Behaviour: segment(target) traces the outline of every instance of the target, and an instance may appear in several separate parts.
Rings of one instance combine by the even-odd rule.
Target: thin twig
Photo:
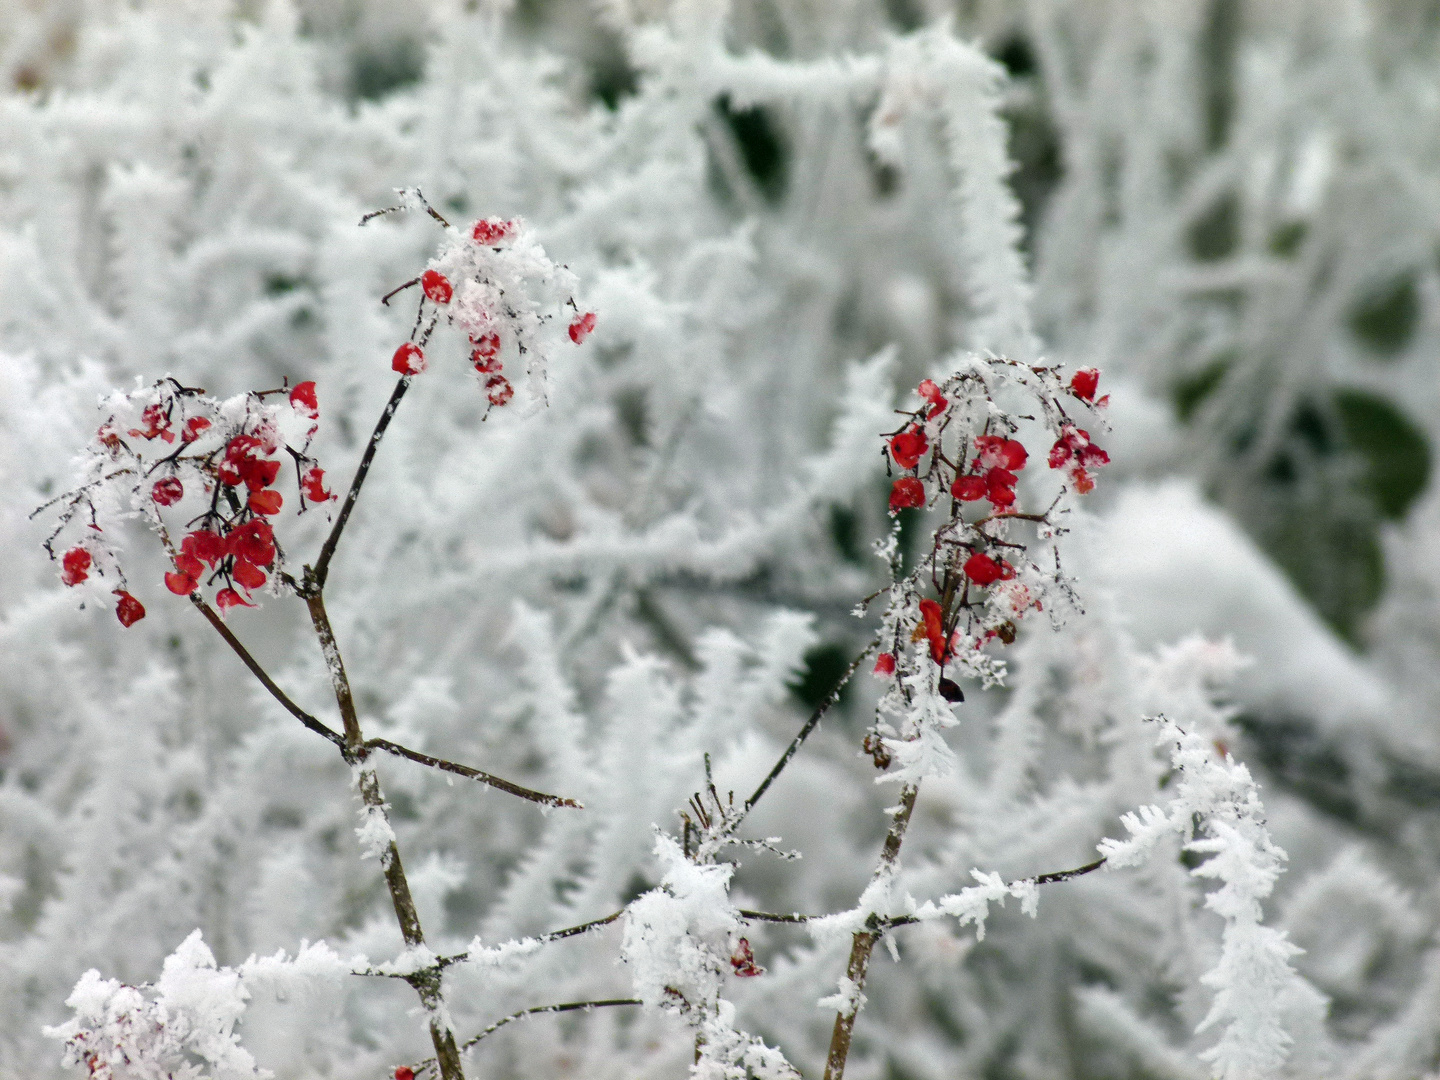
[[[511,1014],[494,1023],[461,1045],[461,1052],[468,1050],[480,1041],[506,1024],[526,1016],[544,1013],[556,1013],[605,1007],[644,1004],[640,999],[629,998],[627,999],[608,999],[566,1003],[534,1007]]]
[[[741,811],[733,820],[729,831],[733,832],[760,799],[783,770],[826,713],[839,699],[841,692],[873,650],[877,648],[879,643],[877,639],[869,644],[849,666],[843,676],[802,727],[761,783],[746,801]]]
[[[343,750],[345,743],[343,736],[303,710],[280,689],[208,603],[197,592],[190,594],[190,599],[270,694],[306,727],[327,739]]]
[[[341,510],[322,548],[315,566],[306,576],[306,586],[317,592],[323,589],[328,571],[328,567],[359,494],[385,432],[409,385],[411,377],[407,375],[400,378],[372,433]]]
[[[476,769],[440,758],[414,751],[384,739],[369,739],[362,744],[366,751],[375,749],[434,768],[469,778],[530,801],[556,807],[583,809],[583,804],[571,799],[547,794],[529,789]]]
[[[796,913],[786,914],[769,913],[744,909],[739,909],[738,913],[744,920],[774,923],[803,923],[823,916]]]

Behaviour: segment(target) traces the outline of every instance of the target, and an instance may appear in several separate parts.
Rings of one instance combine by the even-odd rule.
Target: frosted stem
[[[851,1000],[849,1007],[837,1012],[824,1073],[824,1080],[842,1080],[852,1039],[854,1023],[861,1006],[861,997],[871,954],[882,933],[881,922],[873,913],[867,923],[871,928],[854,933],[845,977],[850,984]],[[875,873],[876,878],[894,873],[899,854],[913,811],[918,791],[918,783],[904,785],[897,809],[883,847]]]
[[[307,604],[332,683],[345,734],[344,755],[353,765],[364,760],[365,748],[352,693],[321,592],[317,589],[307,597]],[[453,1033],[442,1020],[442,972],[428,969],[408,979],[429,1015],[429,1027],[442,1080],[464,1080],[458,1047]],[[424,936],[397,845],[392,837],[381,859],[384,876],[406,947],[424,945]],[[369,767],[359,770],[358,786],[363,805],[385,815],[386,807],[376,771]],[[403,383],[391,400],[391,412],[403,391]],[[362,476],[358,476],[350,494],[356,494]],[[379,438],[372,437],[372,450]]]

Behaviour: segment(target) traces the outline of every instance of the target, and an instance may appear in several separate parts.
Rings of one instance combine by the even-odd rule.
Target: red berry
[[[894,482],[889,500],[889,511],[894,513],[903,508],[916,508],[925,506],[926,495],[923,483],[917,477],[902,477]]]
[[[162,506],[170,506],[178,503],[183,496],[184,490],[181,481],[175,477],[167,477],[156,482],[152,488],[152,500]]]
[[[227,546],[232,555],[259,566],[268,567],[273,563],[276,554],[273,540],[274,536],[272,527],[266,522],[259,519],[254,519],[236,528],[229,534]]]
[[[1017,441],[995,436],[982,435],[975,438],[979,466],[988,469],[1000,467],[1012,470],[1019,470],[1024,468],[1028,455],[1023,445]]]
[[[410,342],[406,342],[397,349],[392,358],[392,369],[403,375],[416,375],[422,373],[426,370],[427,364],[423,351],[420,347]]]
[[[996,561],[987,555],[978,552],[971,555],[964,565],[964,574],[978,585],[983,587],[994,583],[1002,578],[1002,568]]]
[[[191,443],[200,437],[202,433],[209,429],[213,425],[209,419],[202,417],[193,417],[186,422],[181,434],[182,443]]]
[[[945,410],[948,405],[948,401],[943,395],[937,385],[930,378],[921,381],[917,389],[918,395],[930,402],[930,407],[927,412],[927,419],[933,419]]]
[[[246,485],[252,492],[269,486],[275,482],[279,472],[281,463],[277,460],[255,458],[244,462],[238,467]]]
[[[325,489],[324,484],[324,471],[318,467],[314,467],[304,474],[301,481],[305,496],[314,502],[322,502],[334,499],[335,495]]]
[[[81,547],[77,547],[66,552],[62,557],[62,571],[61,578],[63,583],[68,586],[74,586],[88,579],[88,572],[92,564],[92,557],[89,551]]]
[[[289,402],[295,410],[310,418],[318,418],[318,401],[316,393],[316,383],[312,381],[307,381],[296,385],[289,394]]]
[[[1070,383],[1070,388],[1075,395],[1082,400],[1089,402],[1093,401],[1098,385],[1100,374],[1099,370],[1094,368],[1080,368],[1073,376]]]
[[[873,670],[874,673],[881,676],[890,676],[894,674],[896,667],[896,660],[893,654],[887,653],[878,654]]]
[[[412,1069],[407,1066],[399,1066],[395,1071],[394,1076],[394,1080],[414,1080],[414,1073]]]
[[[1016,500],[1016,494],[1013,488],[996,486],[987,490],[986,497],[994,507],[1002,509],[1012,506]]]
[[[514,391],[508,380],[502,375],[497,374],[489,377],[486,381],[487,396],[490,403],[495,406],[503,406],[513,397]]]
[[[910,469],[917,466],[921,457],[927,452],[929,445],[924,430],[913,425],[892,438],[889,445],[892,458],[901,468]]]
[[[437,271],[431,269],[424,272],[420,279],[423,290],[427,298],[438,305],[448,304],[453,296],[453,288],[448,279]]]
[[[279,491],[267,489],[253,492],[249,497],[247,504],[250,510],[260,515],[272,515],[278,513],[283,504],[283,497]]]
[[[230,607],[239,606],[254,607],[255,605],[246,601],[232,588],[224,588],[216,596],[216,603],[223,615]]]
[[[146,612],[142,603],[126,590],[114,590],[118,598],[116,613],[118,619],[122,625],[127,628],[145,617]]]
[[[487,219],[477,221],[472,230],[473,239],[477,242],[484,245],[493,245],[507,235],[513,227],[513,222],[496,219]]]
[[[942,619],[943,613],[939,603],[930,599],[922,599],[919,605],[924,627],[924,633],[929,642],[932,659],[938,664],[943,664],[947,656],[947,651]]]
[[[262,587],[266,582],[267,578],[264,572],[253,564],[246,561],[237,559],[231,572],[233,580],[249,591]]]
[[[181,547],[182,553],[196,558],[213,567],[226,553],[226,541],[218,534],[209,530],[199,530],[186,535],[182,540]]]
[[[596,322],[596,315],[592,312],[587,312],[579,317],[569,325],[568,332],[572,342],[579,344],[583,342],[595,328]]]
[[[746,938],[740,938],[735,952],[732,956],[730,961],[735,974],[740,977],[755,977],[763,974],[765,970],[756,964],[752,948]]]
[[[169,590],[177,595],[187,596],[194,592],[198,583],[197,578],[183,573],[175,572],[167,572],[164,576],[164,583]]]
[[[973,475],[958,476],[952,486],[952,494],[962,501],[975,501],[985,497],[987,493],[987,485],[984,477]]]

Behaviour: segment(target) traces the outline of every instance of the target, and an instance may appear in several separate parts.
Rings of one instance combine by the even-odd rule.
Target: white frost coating
[[[728,898],[729,881],[735,867],[729,864],[697,865],[688,861],[672,838],[660,834],[653,849],[664,871],[660,886],[633,901],[625,913],[622,958],[631,969],[635,993],[648,1007],[675,1006],[674,990],[696,1005],[711,1000],[718,991],[719,981],[732,950],[731,937],[740,929],[740,918]]]
[[[895,680],[879,705],[879,714],[895,718],[894,737],[884,737],[884,744],[895,762],[891,769],[876,777],[875,783],[895,782],[914,785],[927,777],[943,777],[951,774],[955,766],[955,753],[945,741],[942,732],[959,723],[950,703],[941,696],[937,688],[939,669],[928,661],[928,652],[924,661],[908,665],[905,672]],[[918,658],[926,648],[912,645],[912,650]]]
[[[968,332],[974,347],[1029,362],[1038,358],[1040,345],[1031,322],[1031,288],[1020,249],[1019,203],[1006,181],[1011,169],[1007,151],[1006,127],[999,114],[1003,69],[974,46],[957,40],[948,26],[941,24],[922,32],[895,39],[886,56],[880,101],[870,119],[869,146],[882,159],[896,166],[903,164],[903,131],[905,118],[923,107],[940,113],[950,165],[958,180],[955,193],[961,220],[959,238],[969,299],[978,313]]]
[[[501,942],[493,945],[485,945],[477,936],[467,947],[467,963],[486,968],[502,968],[516,961],[532,955],[541,949],[545,942],[536,938],[526,938]]]
[[[923,904],[915,912],[915,917],[926,921],[943,916],[956,917],[962,927],[969,924],[975,924],[977,940],[985,940],[985,925],[991,903],[997,902],[1003,907],[1006,897],[1014,897],[1021,900],[1021,912],[1035,918],[1038,910],[1038,885],[1030,878],[1007,883],[996,873],[986,873],[973,868],[971,874],[980,884]]]
[[[866,1003],[866,997],[857,983],[846,976],[841,976],[837,981],[837,993],[817,1000],[817,1007],[826,1010],[833,1010],[847,1016],[855,1015]]]
[[[721,997],[722,979],[729,971],[738,941],[741,921],[727,894],[734,865],[692,863],[670,836],[659,834],[653,850],[663,869],[661,884],[632,902],[626,910],[621,957],[631,968],[634,992],[647,1007],[663,1009],[681,1016],[695,1028],[699,1053],[690,1075],[698,1080],[744,1080],[749,1070],[770,1080],[789,1080],[798,1076],[780,1052],[734,1027],[734,1005]]]
[[[357,811],[362,824],[354,830],[361,846],[363,858],[378,858],[384,866],[389,858],[390,847],[397,839],[386,815],[386,807],[362,804]]]
[[[1270,839],[1258,790],[1247,768],[1226,755],[1222,760],[1214,742],[1197,733],[1184,731],[1162,718],[1160,742],[1173,743],[1174,795],[1164,808],[1150,804],[1121,818],[1131,837],[1123,841],[1104,839],[1098,847],[1111,869],[1136,865],[1165,837],[1179,834],[1189,850],[1212,856],[1191,872],[1196,877],[1218,879],[1223,885],[1207,895],[1205,905],[1225,919],[1220,962],[1201,979],[1216,992],[1211,1009],[1196,1031],[1222,1026],[1219,1042],[1200,1056],[1211,1063],[1216,1080],[1251,1080],[1270,1075],[1285,1063],[1294,1040],[1285,1027],[1288,1012],[1323,1021],[1326,999],[1290,967],[1290,959],[1301,951],[1280,931],[1261,925],[1261,901],[1271,893],[1287,855]],[[1204,835],[1195,839],[1197,819]]]
[[[136,987],[103,978],[93,968],[85,973],[66,1002],[77,1014],[67,1023],[45,1029],[45,1035],[65,1042],[64,1065],[87,1065],[91,1075],[106,1080],[234,1080],[270,1077],[241,1046],[232,1028],[244,1012],[249,995],[238,970],[217,967],[197,928],[165,962],[160,980],[152,986]],[[198,1056],[210,1069],[193,1062]]]

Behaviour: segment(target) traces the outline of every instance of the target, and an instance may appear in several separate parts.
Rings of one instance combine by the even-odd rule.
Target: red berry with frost
[[[396,1068],[394,1075],[394,1080],[414,1080],[414,1073],[412,1069],[407,1066],[401,1066]]]
[[[303,415],[313,419],[318,417],[318,401],[316,391],[316,383],[312,381],[306,381],[298,384],[290,391],[289,402],[294,409]]]
[[[92,557],[89,551],[81,547],[77,547],[66,552],[62,557],[62,569],[61,580],[67,586],[74,586],[86,580],[89,576],[88,572],[92,564]]]
[[[450,281],[442,274],[432,269],[424,271],[420,280],[425,296],[438,305],[444,305],[449,303],[453,296],[453,288]]]
[[[200,436],[212,426],[212,422],[208,419],[203,417],[192,417],[186,423],[181,433],[181,442],[187,444],[197,440]]]
[[[246,601],[232,588],[224,588],[216,596],[216,604],[223,615],[230,608],[236,606],[254,607],[255,605]]]
[[[273,515],[279,512],[283,505],[283,497],[280,492],[269,489],[253,492],[249,497],[247,504],[250,510],[261,515]]]
[[[896,660],[893,654],[886,652],[878,655],[873,669],[874,674],[881,676],[892,676],[896,669]]]
[[[487,398],[492,406],[503,406],[513,397],[514,389],[507,379],[502,375],[492,375],[486,381]]]
[[[426,370],[427,364],[423,351],[420,347],[410,342],[406,342],[397,349],[392,358],[392,369],[403,375],[416,375],[422,373]]]
[[[129,435],[136,437],[142,437],[149,440],[159,437],[168,443],[174,441],[175,436],[171,428],[170,420],[163,405],[156,403],[145,407],[141,416],[141,422],[147,426],[143,429],[131,429]]]
[[[921,380],[916,393],[928,402],[927,419],[933,419],[943,412],[948,405],[948,400],[944,397],[936,383],[929,379]]]
[[[976,584],[983,587],[988,586],[1001,579],[1002,575],[1002,568],[996,561],[987,555],[977,552],[969,557],[963,567],[965,575]]]
[[[472,237],[478,243],[485,245],[492,245],[507,236],[513,227],[513,222],[496,219],[486,219],[476,222],[472,230]]]
[[[162,506],[171,506],[179,502],[183,496],[185,490],[180,480],[175,477],[167,477],[158,481],[153,485],[151,495],[154,502]]]
[[[1072,392],[1083,401],[1093,402],[1100,376],[1099,370],[1094,368],[1081,368],[1075,372],[1069,384]]]
[[[957,477],[952,486],[952,494],[962,501],[976,501],[985,497],[988,489],[985,478],[977,475],[966,475]]]
[[[737,947],[730,960],[735,975],[742,977],[755,977],[763,974],[765,970],[756,964],[752,948],[746,938],[740,938]]]
[[[145,617],[146,612],[142,603],[126,590],[115,590],[115,594],[118,598],[116,609],[116,615],[121,624],[127,628]]]
[[[926,495],[923,483],[917,477],[902,477],[894,482],[889,500],[889,511],[894,513],[903,508],[916,508],[925,506]]]
[[[596,315],[592,312],[587,312],[577,318],[569,325],[568,332],[573,343],[580,344],[593,332],[596,324]]]
[[[1028,457],[1026,449],[1020,442],[996,436],[981,435],[976,437],[975,443],[978,456],[977,461],[980,466],[987,469],[1002,468],[1019,471],[1024,468]]]
[[[892,458],[901,468],[910,469],[917,466],[922,456],[927,452],[929,447],[928,440],[922,428],[913,425],[892,438],[889,445]]]
[[[302,476],[301,483],[305,496],[313,502],[324,502],[335,498],[336,496],[324,488],[324,471],[318,467],[313,467]]]

